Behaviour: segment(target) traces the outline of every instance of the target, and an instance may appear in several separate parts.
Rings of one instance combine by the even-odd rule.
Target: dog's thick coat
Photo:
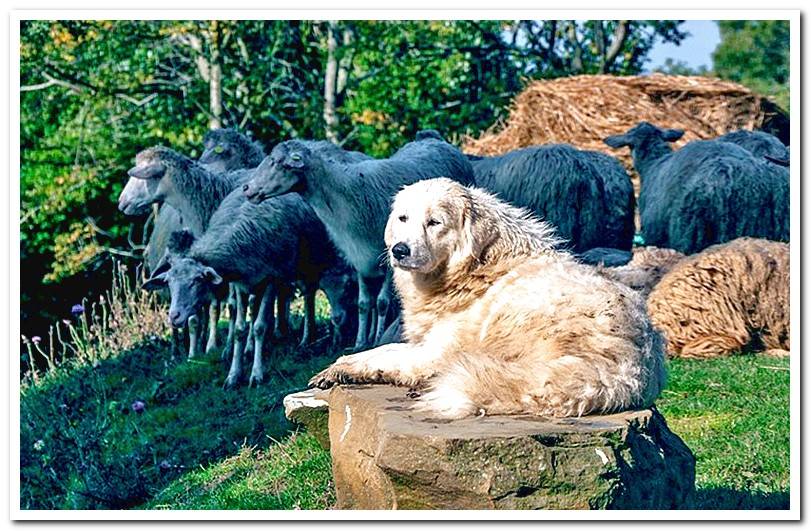
[[[442,178],[418,182],[403,189],[396,197],[386,229],[386,242],[403,306],[404,335],[409,343],[396,343],[342,358],[310,381],[322,387],[345,382],[386,382],[423,388],[417,406],[447,419],[479,414],[525,414],[556,417],[573,416],[649,406],[663,388],[665,377],[662,339],[647,319],[642,298],[628,288],[598,275],[594,268],[577,263],[569,254],[554,250],[558,242],[547,224],[477,188],[470,188]]]

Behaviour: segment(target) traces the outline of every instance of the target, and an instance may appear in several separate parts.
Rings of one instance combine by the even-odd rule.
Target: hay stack
[[[686,133],[677,146],[693,140],[711,138],[736,129],[760,129],[772,133],[788,145],[788,118],[785,112],[771,102],[739,84],[706,77],[655,74],[647,76],[630,76],[586,75],[533,82],[515,98],[506,123],[496,124],[478,138],[464,137],[462,147],[465,152],[480,155],[495,155],[531,145],[550,143],[568,143],[580,148],[602,151],[619,157],[632,174],[635,188],[638,193],[638,177],[633,169],[629,150],[612,150],[601,141],[609,135],[622,133],[643,120],[665,127],[685,129]]]

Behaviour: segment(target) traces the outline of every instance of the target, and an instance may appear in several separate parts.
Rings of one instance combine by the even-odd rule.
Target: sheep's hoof
[[[223,385],[223,390],[231,390],[237,387],[238,379],[229,375],[226,379]]]
[[[249,388],[257,387],[262,383],[264,379],[263,374],[259,373],[260,374],[254,374],[252,373],[249,379],[249,383],[248,384]]]

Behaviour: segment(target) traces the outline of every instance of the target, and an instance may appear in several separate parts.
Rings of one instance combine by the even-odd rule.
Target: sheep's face
[[[144,289],[153,289],[161,287],[168,287],[171,298],[169,313],[169,320],[172,326],[183,326],[190,316],[194,315],[197,310],[212,300],[219,285],[223,282],[222,278],[213,268],[206,266],[191,258],[183,257],[170,258],[170,269],[153,277],[144,284]]]
[[[605,138],[604,142],[612,148],[630,147],[632,149],[637,149],[650,142],[657,141],[673,142],[683,137],[684,131],[679,129],[666,129],[660,128],[644,120],[623,134],[610,136]]]
[[[139,153],[136,157],[136,165],[127,171],[130,178],[119,196],[118,209],[128,215],[137,215],[143,213],[153,203],[162,202],[167,195],[172,182],[167,178],[168,166],[154,147]]]
[[[312,165],[313,155],[307,147],[297,141],[290,141],[277,145],[254,171],[254,176],[247,184],[243,185],[243,192],[251,203],[257,204],[269,198],[291,192],[302,192],[306,186],[305,176]]]
[[[448,179],[441,178],[422,181],[406,187],[398,193],[394,201],[385,232],[385,239],[392,267],[425,274],[434,271],[453,260],[455,255],[463,245],[464,238],[464,207],[465,195],[463,187]]]
[[[240,147],[224,139],[207,138],[205,142],[204,147],[204,151],[199,160],[200,164],[204,164],[209,171],[220,173],[233,170],[238,169],[240,157]]]
[[[357,326],[351,317],[357,314],[357,304],[358,290],[355,272],[347,266],[347,270],[339,273],[327,272],[321,277],[320,286],[327,296],[330,304],[331,321],[334,331],[338,336],[335,342],[342,343],[341,336],[350,334]]]

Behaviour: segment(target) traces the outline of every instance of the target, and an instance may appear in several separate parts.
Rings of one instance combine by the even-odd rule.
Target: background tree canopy
[[[23,21],[21,29],[21,249],[23,332],[36,333],[49,320],[67,315],[70,305],[108,283],[110,257],[121,256],[135,264],[144,221],[128,219],[118,212],[115,204],[136,151],[151,145],[165,144],[196,158],[203,135],[209,127],[234,127],[248,132],[268,148],[289,137],[326,138],[377,157],[388,155],[424,128],[435,128],[452,138],[479,132],[504,116],[506,106],[527,80],[585,73],[635,74],[642,71],[649,51],[657,41],[680,43],[686,36],[679,21],[559,21]],[[716,53],[718,75],[748,83],[769,79],[788,88],[788,23],[723,22],[724,41]],[[752,46],[765,53],[753,64]]]

